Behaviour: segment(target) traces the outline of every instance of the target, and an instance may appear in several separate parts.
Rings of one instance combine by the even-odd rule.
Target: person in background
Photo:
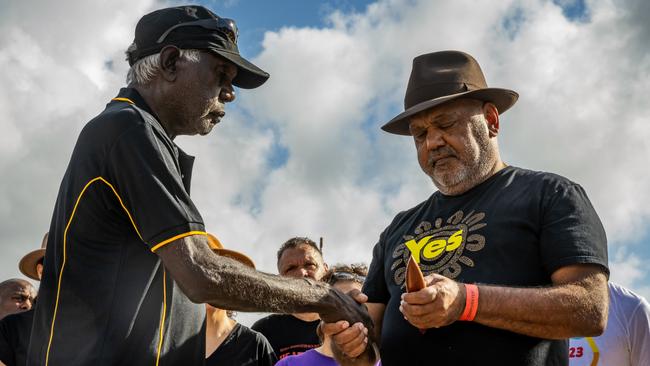
[[[571,338],[569,343],[569,366],[645,366],[650,365],[650,305],[645,298],[620,285],[610,282],[608,283],[610,301],[608,321],[604,334],[596,337]]]
[[[206,366],[273,366],[277,360],[269,343],[263,335],[240,324],[233,317],[233,312],[217,308],[206,303],[207,320],[206,325]],[[218,238],[208,233],[208,241],[211,248],[216,254],[233,259],[254,269],[255,265],[251,259],[243,254],[232,250],[224,249]]]
[[[25,280],[15,278],[4,281],[0,283],[0,319],[12,314],[18,313],[30,310],[33,304],[34,299],[36,296],[36,291],[32,285],[32,284]]]
[[[319,326],[317,330],[317,334],[322,341],[322,345],[298,355],[289,356],[279,361],[276,366],[337,366],[338,364],[333,356],[332,348],[332,340],[330,336],[324,336]],[[355,290],[360,291],[367,275],[368,270],[366,265],[360,264],[354,264],[350,265],[335,265],[327,275],[325,280],[331,285],[345,293]]]
[[[317,313],[301,313],[299,314],[273,314],[259,320],[253,324],[252,329],[262,333],[269,341],[278,359],[282,359],[290,355],[296,355],[319,346],[321,342],[315,332],[321,320]],[[319,282],[327,273],[328,267],[323,258],[321,250],[314,241],[306,237],[295,237],[286,241],[277,252],[277,266],[279,274],[283,276],[298,278],[308,278]]]
[[[33,319],[34,310],[33,306],[30,310],[10,315],[0,320],[0,366],[21,366],[26,364],[26,354],[29,343]],[[40,281],[42,275],[45,250],[48,237],[48,233],[46,233],[42,240],[41,247],[26,254],[20,261],[18,266],[20,271],[26,276],[36,281]]]

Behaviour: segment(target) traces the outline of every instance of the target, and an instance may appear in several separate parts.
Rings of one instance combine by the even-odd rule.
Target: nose
[[[31,309],[32,305],[31,300],[28,299],[21,303],[19,307],[22,310],[27,310]]]
[[[435,150],[441,147],[447,145],[443,137],[443,133],[438,128],[432,127],[428,127],[427,131],[425,143],[426,149],[429,151]]]
[[[235,94],[234,88],[231,83],[227,85],[223,86],[220,92],[219,98],[221,102],[226,103],[228,103],[234,101],[236,97]]]

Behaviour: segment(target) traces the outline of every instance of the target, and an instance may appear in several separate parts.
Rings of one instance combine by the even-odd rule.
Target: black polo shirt
[[[124,88],[107,106],[105,110],[86,125],[80,134],[61,184],[51,223],[45,258],[45,266],[35,313],[27,365],[203,365],[205,352],[204,305],[193,304],[174,282],[155,253],[157,249],[181,237],[205,233],[203,221],[189,195],[193,158],[185,154],[174,144],[143,99],[134,89]]]

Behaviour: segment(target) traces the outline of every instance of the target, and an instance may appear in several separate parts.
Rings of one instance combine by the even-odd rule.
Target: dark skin
[[[30,310],[36,296],[36,292],[33,286],[27,281],[20,279],[11,279],[0,283],[0,319],[8,315],[25,311]]]
[[[207,303],[217,308],[240,311],[287,313],[298,313],[313,312],[318,313],[321,319],[332,321],[345,320],[352,322],[361,322],[372,328],[372,323],[364,307],[357,304],[353,298],[323,283],[306,278],[298,279],[278,276],[256,271],[234,260],[213,253],[204,236],[196,235],[179,239],[160,248],[156,252],[162,260],[167,270],[188,297],[196,303]]]
[[[347,320],[353,322],[361,322],[372,329],[372,323],[365,309],[357,304],[352,298],[322,283],[308,279],[296,279],[277,276],[256,271],[232,259],[215,254],[210,248],[206,236],[194,235],[176,240],[158,249],[156,253],[161,259],[167,271],[192,302],[206,303],[220,309],[247,311],[288,313],[315,312],[328,321]],[[157,116],[171,138],[181,135],[207,134],[225,114],[224,104],[235,100],[232,81],[238,72],[235,65],[211,53],[201,52],[200,62],[190,62],[180,57],[180,50],[173,46],[167,46],[161,50],[160,72],[146,85],[134,85]]]
[[[161,50],[161,65],[159,73],[154,81],[146,85],[134,85],[135,89],[142,95],[159,119],[169,136],[173,139],[179,135],[206,135],[225,115],[225,104],[235,100],[235,93],[231,82],[237,76],[237,69],[235,65],[216,55],[206,52],[202,52],[198,63],[181,58],[179,49],[173,46],[167,46]]]
[[[607,323],[608,307],[607,277],[599,265],[577,264],[562,267],[551,274],[551,286],[536,288],[517,288],[494,285],[479,285],[480,301],[474,322],[488,326],[539,338],[558,339],[581,336],[594,336],[602,334]],[[476,186],[506,166],[500,158],[496,138],[499,131],[499,114],[494,104],[462,99],[435,107],[411,118],[410,130],[413,135],[419,162],[423,171],[430,176],[438,189],[448,195],[459,195]],[[443,327],[458,320],[464,308],[466,295],[464,285],[441,275],[433,274],[425,278],[428,287],[416,292],[402,294],[400,310],[404,317],[414,326],[421,329]],[[351,327],[345,322],[323,325],[323,332],[332,335],[335,345],[345,357],[362,357],[368,353],[366,336],[359,324]],[[375,323],[375,329],[380,335],[385,308],[385,304],[367,303],[368,310]],[[364,302],[368,299],[362,294],[357,294],[357,301]],[[458,175],[464,179],[455,179]]]

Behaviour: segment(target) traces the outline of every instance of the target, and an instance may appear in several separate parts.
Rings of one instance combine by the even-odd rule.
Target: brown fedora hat
[[[216,254],[236,260],[243,264],[255,269],[255,265],[253,261],[247,256],[239,252],[223,248],[223,246],[219,240],[212,234],[208,233],[207,235],[209,244],[211,248]]]
[[[422,111],[459,98],[469,98],[493,103],[501,114],[511,107],[518,100],[518,94],[511,90],[499,88],[488,88],[482,71],[477,61],[469,54],[458,51],[441,51],[418,56],[413,61],[413,65],[404,101],[405,111],[396,116],[382,127],[384,131],[395,134],[404,135],[410,135],[409,128],[409,117]]]
[[[40,261],[44,258],[45,254],[48,237],[48,233],[45,234],[42,240],[41,248],[30,252],[23,257],[19,262],[19,269],[21,273],[30,278],[37,281],[40,281],[36,267],[39,261]]]

